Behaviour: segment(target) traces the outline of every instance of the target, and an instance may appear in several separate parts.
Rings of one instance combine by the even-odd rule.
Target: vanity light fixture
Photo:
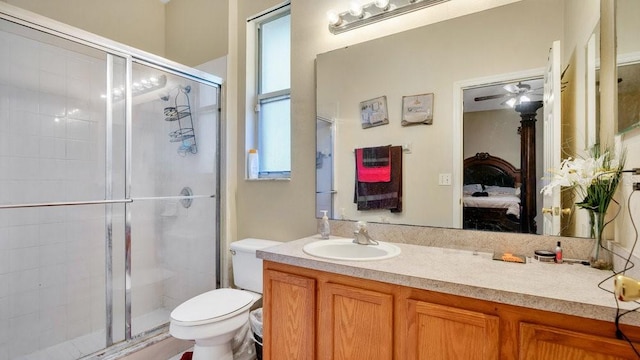
[[[386,19],[446,2],[451,0],[378,0],[365,4],[360,1],[351,1],[348,10],[340,13],[332,11],[327,12],[329,27],[329,31],[334,34],[337,34],[360,27]]]

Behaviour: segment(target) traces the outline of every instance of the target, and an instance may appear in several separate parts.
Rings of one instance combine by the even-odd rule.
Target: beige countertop
[[[612,290],[614,280],[608,279],[613,272],[598,270],[579,264],[567,264],[544,263],[528,258],[526,264],[511,263],[492,260],[492,253],[395,243],[402,251],[400,255],[392,259],[371,261],[344,261],[324,259],[308,255],[301,250],[305,244],[319,240],[319,234],[257,251],[257,256],[265,260],[328,272],[405,286],[501,303],[607,321],[614,321],[616,314],[616,302],[613,294],[599,288],[598,284],[604,281],[602,285],[606,290]],[[622,317],[620,322],[640,326],[640,313],[634,312]],[[621,309],[633,309],[639,304],[619,302]]]

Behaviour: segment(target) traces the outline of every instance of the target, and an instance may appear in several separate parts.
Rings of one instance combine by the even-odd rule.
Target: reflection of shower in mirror
[[[168,106],[164,108],[165,121],[169,121],[176,124],[177,129],[169,133],[170,142],[179,142],[178,154],[185,157],[187,153],[197,154],[197,148],[189,95],[192,86],[178,86],[175,90],[171,90],[176,92],[175,96],[171,97],[171,93],[161,96],[161,101],[170,102],[173,98],[173,106]]]

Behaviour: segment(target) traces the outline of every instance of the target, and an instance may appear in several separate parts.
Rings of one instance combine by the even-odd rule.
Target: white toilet
[[[256,257],[256,250],[280,244],[280,242],[258,239],[245,239],[231,243],[232,265],[235,286],[244,290],[226,288],[216,289],[202,294],[188,300],[177,307],[171,312],[170,333],[173,337],[186,340],[195,340],[192,360],[233,360],[231,345],[231,341],[241,327],[249,321],[249,311],[253,304],[261,298],[263,288],[262,271],[262,260]]]

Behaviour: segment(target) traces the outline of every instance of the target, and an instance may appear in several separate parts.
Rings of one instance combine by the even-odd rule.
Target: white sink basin
[[[353,243],[351,239],[330,239],[326,240],[320,240],[306,244],[303,248],[304,252],[312,256],[329,259],[337,260],[360,261],[382,260],[392,258],[399,255],[401,252],[400,248],[390,243],[381,242],[377,245],[362,245]]]

